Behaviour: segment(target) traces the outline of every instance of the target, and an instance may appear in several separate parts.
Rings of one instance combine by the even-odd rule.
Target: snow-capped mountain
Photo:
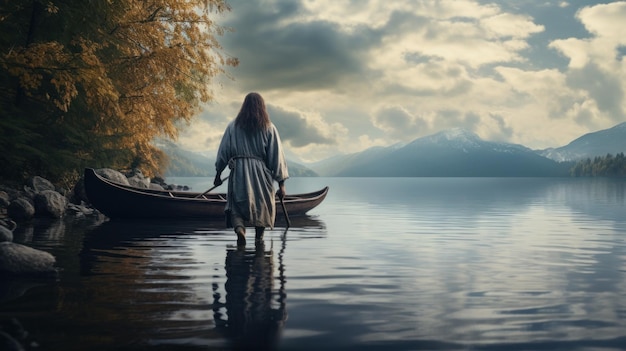
[[[476,147],[482,141],[476,134],[462,128],[453,128],[451,129],[442,131],[438,133],[415,140],[414,143],[425,143],[440,144],[444,143],[452,145],[456,145],[458,147]]]
[[[410,143],[413,147],[434,146],[436,145],[441,147],[459,150],[468,153],[474,150],[494,150],[511,153],[525,151],[532,151],[524,146],[515,144],[494,142],[482,140],[477,134],[461,128],[454,128],[452,129],[443,131],[432,135],[417,139]]]
[[[586,134],[572,141],[568,145],[556,148],[552,148],[536,151],[541,155],[559,162],[568,161],[575,161],[598,156],[605,156],[609,153],[613,155],[622,152],[626,152],[626,121],[611,128]]]
[[[568,167],[539,155],[529,148],[520,145],[487,141],[483,140],[474,133],[461,129],[453,129],[417,139],[403,147],[372,148],[360,153],[335,157],[311,167],[323,176],[369,176],[373,177],[392,176],[410,177],[417,176],[567,176]]]

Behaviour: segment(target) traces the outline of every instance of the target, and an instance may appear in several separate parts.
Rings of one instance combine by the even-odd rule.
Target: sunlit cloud
[[[331,128],[320,119],[304,115],[295,111],[290,111],[269,104],[268,110],[274,123],[279,131],[282,141],[286,142],[291,146],[297,148],[304,147],[313,144],[336,144],[331,135]]]
[[[185,134],[180,140],[209,147],[237,111],[246,93],[256,90],[263,95],[290,154],[299,159],[314,161],[340,153],[356,152],[369,147],[405,142],[449,128],[464,127],[485,138],[522,144],[534,148],[562,146],[584,133],[610,127],[624,120],[626,72],[626,36],[622,35],[626,12],[626,1],[577,7],[571,2],[545,2],[523,1],[485,3],[481,1],[347,1],[275,0],[252,1],[231,0],[232,12],[225,17],[225,23],[236,31],[226,34],[221,42],[228,53],[240,59],[242,65],[229,71],[235,80],[225,80],[218,94],[220,103],[208,107],[199,120],[208,123]],[[573,28],[570,34],[556,20]]]
[[[626,75],[626,61],[618,55],[620,47],[626,46],[626,37],[622,34],[624,21],[626,17],[626,2],[618,2],[614,3],[598,5],[591,7],[586,7],[578,11],[577,17],[593,36],[589,38],[570,38],[553,42],[549,45],[570,59],[567,74],[567,83],[571,87],[585,92],[591,101],[585,106],[593,106],[599,111],[595,114],[582,113],[576,120],[580,123],[596,127],[603,124],[602,120],[606,119],[616,122],[623,121],[626,108],[626,93],[624,87]],[[596,123],[589,123],[595,118]]]

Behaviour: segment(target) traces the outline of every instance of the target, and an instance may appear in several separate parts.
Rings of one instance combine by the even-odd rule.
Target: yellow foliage
[[[0,57],[0,66],[17,79],[25,95],[43,104],[48,103],[49,109],[64,118],[56,118],[60,122],[84,128],[101,144],[96,146],[109,150],[124,150],[134,158],[124,162],[139,162],[148,175],[158,172],[165,162],[164,156],[152,144],[155,137],[177,138],[179,122],[189,122],[198,111],[200,104],[214,98],[210,86],[212,77],[224,73],[223,66],[237,66],[238,59],[223,55],[216,37],[226,30],[215,23],[211,17],[231,9],[224,0],[151,0],[147,1],[125,0],[95,2],[101,15],[82,12],[94,10],[80,1],[56,0],[46,2],[42,10],[43,21],[60,22],[70,16],[77,16],[71,23],[75,26],[60,32],[57,39],[50,40],[51,33],[42,33],[43,40],[36,39],[23,46],[15,45]],[[88,159],[96,150],[74,150],[75,154]],[[86,17],[92,19],[90,23],[84,23]]]

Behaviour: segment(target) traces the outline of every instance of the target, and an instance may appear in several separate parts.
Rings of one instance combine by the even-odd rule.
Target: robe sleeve
[[[274,180],[280,182],[289,178],[288,170],[286,160],[284,155],[280,138],[277,130],[272,123],[269,133],[268,143],[266,147],[266,155],[267,159],[266,164],[271,173]]]
[[[228,125],[225,131],[218,149],[215,166],[218,174],[222,172],[226,167],[231,157],[230,152],[231,154],[231,135],[232,123]]]

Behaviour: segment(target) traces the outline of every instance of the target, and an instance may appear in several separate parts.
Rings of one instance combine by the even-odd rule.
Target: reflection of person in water
[[[226,264],[226,272],[227,280],[225,284],[227,321],[225,321],[217,308],[214,315],[218,328],[224,328],[226,334],[234,343],[237,349],[271,350],[275,347],[287,316],[285,301],[286,295],[284,289],[285,285],[284,270],[282,263],[282,255],[285,244],[283,240],[283,248],[279,254],[279,260],[280,286],[277,292],[273,291],[274,276],[273,250],[266,251],[263,242],[256,243],[255,249],[246,249],[242,247],[227,249]],[[218,306],[219,294],[215,293],[214,306]]]

